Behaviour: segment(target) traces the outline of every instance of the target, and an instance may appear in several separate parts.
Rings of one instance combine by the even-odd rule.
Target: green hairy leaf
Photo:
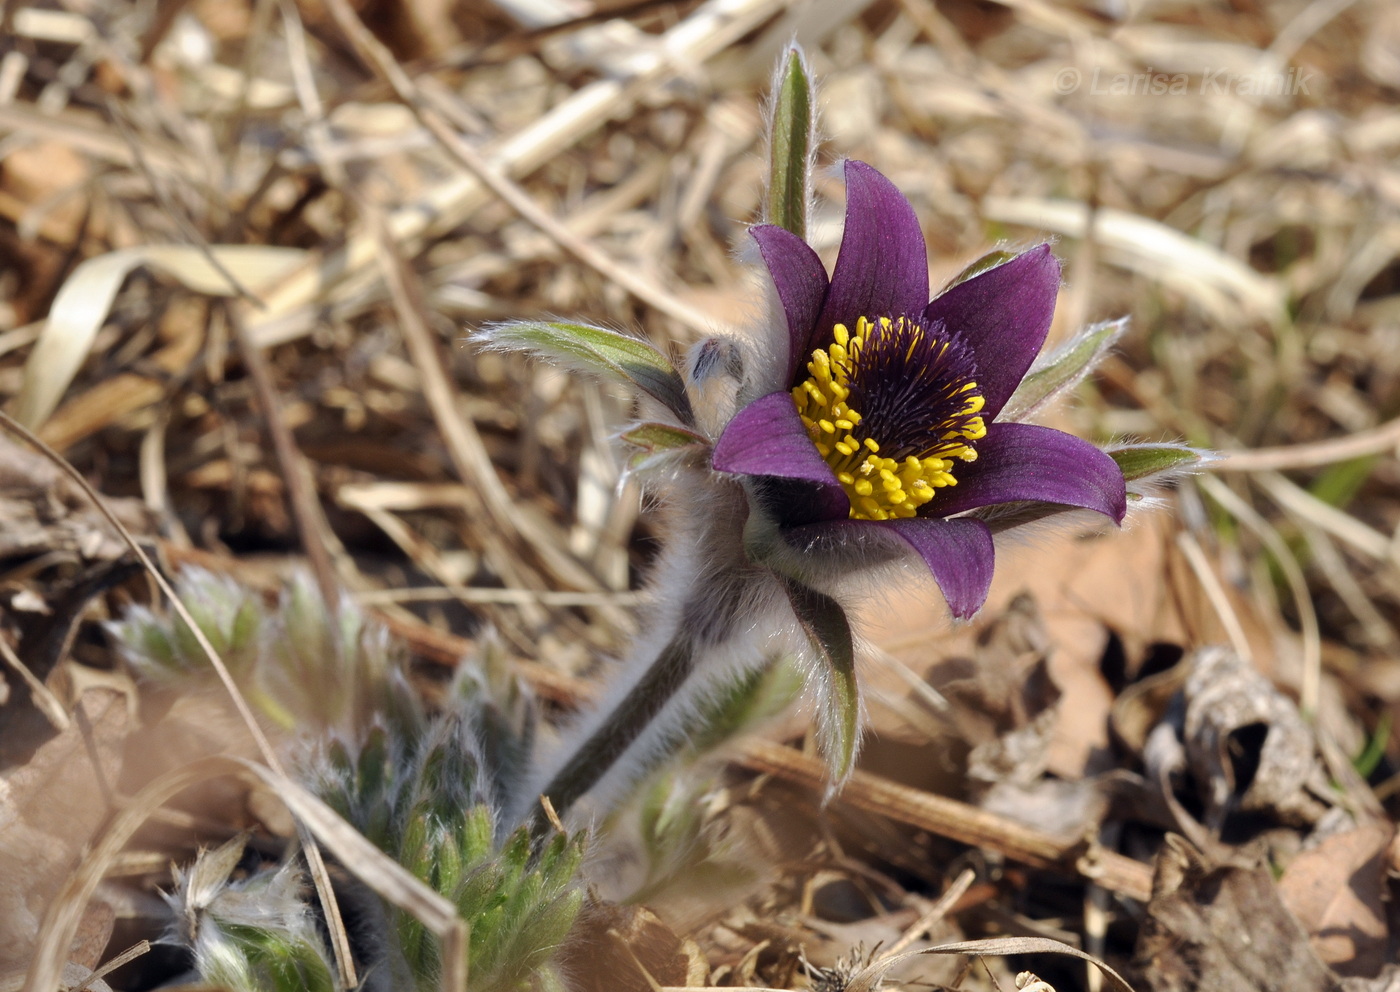
[[[945,286],[943,292],[991,269],[1003,264],[1016,256],[1015,252],[996,250],[981,257],[970,264]]]
[[[1143,444],[1119,447],[1105,452],[1117,463],[1127,482],[1136,482],[1166,473],[1187,471],[1197,467],[1209,460],[1209,455],[1199,450],[1176,444]]]
[[[1051,354],[1024,378],[1006,405],[1001,417],[1008,420],[1021,420],[1076,384],[1095,367],[1127,327],[1127,317],[1097,324],[1086,328]]]
[[[770,174],[768,220],[802,238],[806,238],[806,214],[809,196],[809,178],[814,142],[813,89],[811,78],[801,49],[795,45],[789,48],[781,62],[775,78],[770,143]]]
[[[480,336],[494,348],[530,352],[580,370],[641,390],[663,404],[685,423],[692,423],[693,416],[682,378],[670,361],[650,344],[615,331],[584,324],[561,322],[531,322],[522,321],[494,325],[482,331]]]
[[[622,433],[619,438],[638,450],[629,458],[628,467],[631,472],[638,473],[675,466],[682,463],[699,463],[701,454],[709,450],[710,441],[701,434],[663,423],[646,422],[635,425]]]
[[[860,697],[855,672],[855,656],[852,634],[845,612],[835,600],[787,577],[779,576],[796,616],[813,649],[821,660],[824,671],[811,682],[817,687],[820,742],[834,783],[844,782],[853,769],[859,742]]]

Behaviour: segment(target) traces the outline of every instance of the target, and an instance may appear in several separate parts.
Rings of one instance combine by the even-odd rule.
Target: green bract
[[[1009,399],[1003,414],[1017,420],[1028,417],[1080,382],[1100,361],[1127,328],[1127,317],[1087,327],[1032,368]]]
[[[694,420],[681,376],[669,360],[650,344],[618,332],[585,324],[564,322],[514,322],[494,325],[482,330],[481,337],[487,344],[498,349],[529,352],[590,374],[600,376],[640,390],[663,404],[686,424]]]
[[[810,195],[809,182],[815,148],[815,133],[811,78],[802,51],[794,45],[786,51],[775,77],[770,143],[770,179],[768,195],[768,220],[802,238],[806,237],[806,213]]]

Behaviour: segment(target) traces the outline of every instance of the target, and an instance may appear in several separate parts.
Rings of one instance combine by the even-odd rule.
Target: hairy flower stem
[[[696,663],[695,645],[685,631],[678,631],[636,685],[627,693],[602,725],[582,743],[577,752],[553,777],[543,791],[558,814],[563,815],[602,778],[647,729],[665,706],[678,692],[694,670]],[[532,820],[532,830],[537,834],[549,830],[541,809]]]

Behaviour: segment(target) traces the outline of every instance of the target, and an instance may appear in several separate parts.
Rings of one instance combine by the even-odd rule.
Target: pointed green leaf
[[[770,147],[769,222],[784,228],[801,238],[806,238],[806,214],[809,196],[809,178],[814,144],[813,88],[809,71],[801,48],[794,44],[786,50],[774,79]]]
[[[855,654],[850,626],[844,611],[835,600],[785,576],[779,576],[799,623],[825,669],[814,680],[818,704],[819,740],[833,780],[833,790],[845,781],[853,770],[859,743],[860,697],[855,671]]]
[[[1166,473],[1187,471],[1200,466],[1211,459],[1209,453],[1177,444],[1142,444],[1119,447],[1105,452],[1118,464],[1126,482],[1133,482]]]
[[[981,257],[970,264],[945,286],[943,292],[946,292],[956,286],[972,278],[1007,262],[1016,257],[1016,253],[1002,250],[996,250]]]
[[[629,459],[628,470],[634,473],[641,473],[675,466],[679,463],[688,461],[699,462],[710,447],[710,441],[701,434],[668,424],[652,422],[645,422],[634,425],[620,435],[621,439],[639,450]]]
[[[1127,317],[1087,327],[1037,365],[1022,381],[999,416],[1006,420],[1021,420],[1079,382],[1098,363],[1127,327]]]
[[[694,420],[681,377],[670,361],[650,344],[615,331],[583,324],[563,322],[523,322],[500,323],[484,329],[480,336],[494,348],[531,352],[581,371],[604,377],[641,390],[661,402],[686,424]]]
[[[621,439],[649,454],[697,445],[709,445],[708,439],[698,433],[668,424],[653,422],[641,422],[622,432]]]

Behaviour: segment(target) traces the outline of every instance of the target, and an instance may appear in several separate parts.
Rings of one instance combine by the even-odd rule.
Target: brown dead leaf
[[[571,980],[570,987],[585,992],[651,992],[655,985],[676,986],[684,983],[691,968],[689,949],[671,929],[645,907],[593,902],[586,907],[561,955],[561,964]]]
[[[1377,975],[1385,961],[1388,933],[1384,901],[1386,888],[1386,855],[1395,830],[1390,824],[1370,822],[1348,831],[1334,834],[1296,856],[1278,883],[1279,895],[1309,934],[1316,954],[1342,975],[1366,977]]]
[[[0,436],[0,560],[41,555],[56,551],[70,552],[89,560],[107,560],[125,555],[127,548],[82,493],[46,459],[5,436]],[[108,504],[123,523],[136,534],[149,534],[155,530],[150,514],[140,499],[106,497]]]
[[[84,187],[90,177],[90,165],[68,144],[58,140],[45,140],[26,145],[22,144],[5,156],[3,170],[0,174],[0,212],[22,227],[35,230],[47,240],[64,245],[74,243],[88,208],[88,200]]]
[[[1203,791],[1207,825],[1216,830],[1231,811],[1267,812],[1285,823],[1302,826],[1312,825],[1326,808],[1308,792],[1308,786],[1326,781],[1317,757],[1315,739],[1293,702],[1229,648],[1214,645],[1193,654],[1183,694],[1185,702],[1183,734],[1188,762]]]
[[[1131,657],[1153,642],[1183,643],[1187,638],[1170,585],[1171,522],[1167,514],[1145,514],[1125,530],[1085,540],[1065,534],[1034,548],[1010,546],[998,549],[999,567],[983,617],[996,617],[1018,594],[1029,593],[1043,617],[1043,637],[1055,648],[1048,653],[1048,672],[1062,696],[1045,760],[1050,771],[1065,779],[1079,778],[1098,770],[1108,746],[1107,722],[1113,695],[1099,668],[1109,629],[1120,633]],[[868,618],[870,639],[920,672],[940,658],[973,652],[977,626],[951,627],[937,592],[919,585],[895,598],[879,618]]]
[[[1309,945],[1306,933],[1282,901],[1267,869],[1208,864],[1183,838],[1170,834],[1156,861],[1152,897],[1140,931],[1133,962],[1141,989],[1157,992],[1338,992],[1341,985]]]
[[[116,913],[109,903],[94,901],[84,911],[70,954],[70,961],[89,969],[96,969],[101,962],[114,930]]]
[[[38,748],[30,762],[0,775],[0,966],[18,964],[28,958],[48,901],[76,863],[79,854],[108,815],[122,763],[122,748],[129,730],[128,704],[124,694],[107,690],[91,690],[78,699],[71,728]]]

